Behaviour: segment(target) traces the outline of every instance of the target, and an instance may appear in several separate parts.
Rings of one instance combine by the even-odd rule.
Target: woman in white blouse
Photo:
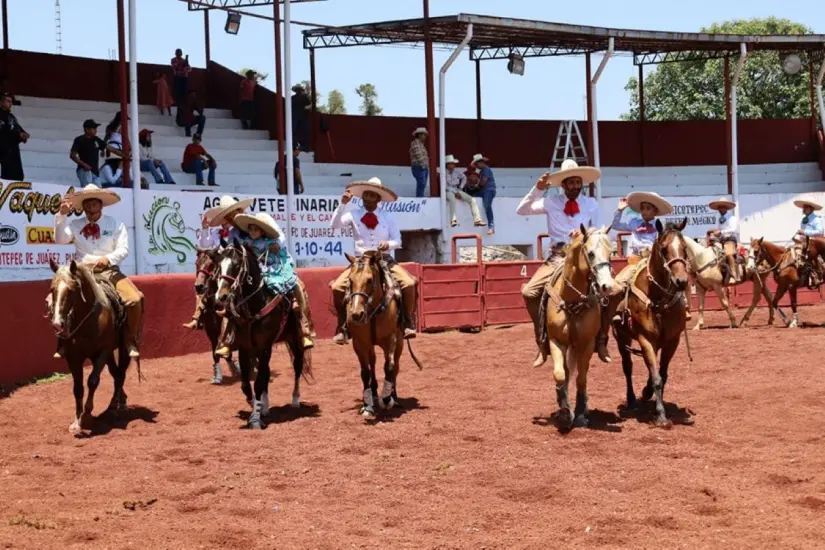
[[[154,158],[151,135],[154,131],[147,129],[142,129],[139,134],[140,158],[140,170],[143,172],[147,171],[151,173],[156,184],[164,183],[169,184],[176,184],[163,160]]]

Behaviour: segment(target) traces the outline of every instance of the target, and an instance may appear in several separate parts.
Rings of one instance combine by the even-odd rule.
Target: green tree
[[[342,93],[336,89],[330,91],[327,97],[327,104],[323,107],[327,110],[323,111],[332,114],[346,114],[347,112],[345,104],[345,99]]]
[[[374,116],[381,115],[383,111],[377,104],[376,102],[378,95],[374,85],[370,83],[363,83],[355,91],[362,100],[360,108],[361,113],[366,116]]]
[[[246,73],[250,70],[254,71],[256,75],[256,81],[259,83],[264,80],[268,77],[268,73],[262,73],[250,68],[244,67],[239,70],[238,72],[241,76],[246,77]]]
[[[659,64],[654,71],[644,78],[645,120],[692,120],[725,118],[724,59]],[[794,75],[786,74],[782,69],[778,52],[749,52],[740,76],[738,92],[738,117],[746,119],[804,118],[810,116],[809,77],[810,67],[804,55],[800,54],[804,66]],[[812,30],[805,25],[788,20],[772,17],[764,19],[736,20],[717,23],[701,29],[702,33],[721,34],[782,34],[789,35],[812,34]],[[622,115],[622,120],[639,120],[638,78],[632,77],[624,88],[630,93],[630,111]],[[731,80],[739,58],[736,54],[731,59]]]

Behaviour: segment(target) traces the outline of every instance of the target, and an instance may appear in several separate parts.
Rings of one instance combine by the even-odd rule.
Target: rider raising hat
[[[534,365],[538,367],[544,363],[549,352],[541,342],[541,328],[540,309],[545,287],[551,280],[554,273],[564,265],[565,250],[571,239],[572,232],[582,226],[598,226],[599,211],[597,201],[590,197],[581,195],[583,186],[597,181],[600,176],[600,170],[594,167],[580,166],[572,159],[568,159],[563,162],[560,170],[554,173],[546,173],[540,177],[536,184],[522,200],[517,209],[519,215],[546,215],[548,232],[550,239],[550,253],[547,259],[522,289],[522,295],[534,326],[535,337],[539,350]],[[546,189],[561,187],[565,193],[546,197],[542,197]],[[596,349],[603,361],[610,360],[605,347],[598,343]]]
[[[822,209],[822,206],[815,202],[803,199],[794,200],[794,205],[802,209],[804,215],[800,224],[800,228],[797,232],[798,235],[817,236],[823,236],[824,232],[822,219],[817,215],[813,213]]]
[[[719,212],[718,227],[708,232],[709,242],[714,243],[721,243],[726,259],[725,268],[723,272],[723,285],[727,285],[732,276],[738,283],[738,273],[737,264],[743,263],[737,253],[737,249],[739,241],[739,221],[735,212],[736,203],[722,196],[719,200],[709,202],[709,208]]]
[[[382,252],[382,259],[395,282],[400,287],[404,311],[404,338],[413,338],[416,334],[415,321],[416,301],[416,279],[405,269],[394,261],[393,251],[401,247],[401,236],[397,224],[390,213],[378,210],[379,201],[392,202],[398,199],[396,193],[382,184],[379,178],[372,178],[366,182],[353,182],[348,185],[330,224],[333,229],[351,228],[353,236],[355,253],[361,255],[370,250]],[[333,340],[337,344],[347,344],[345,293],[348,289],[350,268],[348,267],[330,286],[333,292],[333,300],[338,316],[338,331]],[[362,205],[350,208],[346,206],[354,196],[362,198]]]
[[[126,226],[112,217],[102,213],[104,207],[112,205],[120,201],[120,197],[112,191],[89,184],[79,191],[66,195],[55,218],[55,241],[59,244],[74,244],[76,250],[75,261],[91,268],[97,275],[106,278],[115,288],[126,309],[127,314],[124,344],[131,358],[139,358],[139,346],[138,337],[142,321],[144,296],[120,270],[119,266],[129,255],[129,244]],[[69,221],[68,217],[72,210],[83,209],[85,217]],[[62,355],[59,350],[56,356]]]

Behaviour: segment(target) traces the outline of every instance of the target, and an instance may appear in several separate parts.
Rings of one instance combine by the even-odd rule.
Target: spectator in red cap
[[[151,173],[156,183],[175,184],[174,180],[165,164],[162,160],[154,158],[152,143],[152,135],[153,131],[148,129],[142,129],[139,133],[140,159],[140,169],[143,173],[147,171]]]

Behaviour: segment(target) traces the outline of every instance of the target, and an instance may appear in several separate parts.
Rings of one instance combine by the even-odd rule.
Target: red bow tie
[[[219,231],[219,237],[223,239],[227,239],[229,236],[229,230],[227,229],[221,228]]]
[[[571,217],[576,215],[580,213],[579,205],[576,200],[568,200],[565,205],[564,210],[563,210],[565,214]]]
[[[100,229],[98,223],[90,222],[85,225],[81,231],[81,235],[88,239],[100,239]]]
[[[371,230],[375,229],[379,223],[377,216],[373,212],[369,212],[363,216],[360,221],[368,228]]]
[[[641,226],[637,229],[637,232],[642,233],[652,233],[656,232],[656,231],[653,225],[649,222],[643,222]]]

